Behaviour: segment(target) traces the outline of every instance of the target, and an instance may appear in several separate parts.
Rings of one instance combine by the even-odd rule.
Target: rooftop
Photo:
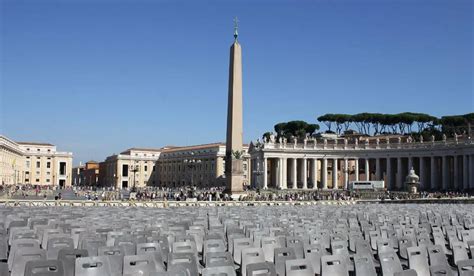
[[[144,151],[159,152],[163,151],[163,148],[130,148],[126,150],[120,153],[123,154],[133,151]]]
[[[216,142],[214,143],[204,144],[188,146],[177,147],[165,149],[162,151],[163,153],[179,151],[188,150],[193,150],[211,148],[221,146],[225,146],[225,143],[220,142]]]
[[[179,151],[188,150],[195,150],[211,148],[221,146],[225,146],[227,145],[223,142],[214,142],[216,143],[203,144],[197,145],[185,146],[169,148],[164,148],[162,151],[163,153]],[[243,147],[248,147],[248,144],[243,144]]]
[[[33,142],[16,142],[17,144],[24,145],[29,145],[44,146],[54,146],[54,145],[49,143]]]

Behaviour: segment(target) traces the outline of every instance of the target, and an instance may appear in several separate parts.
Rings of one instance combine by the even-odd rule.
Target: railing
[[[277,143],[267,142],[263,144],[263,149],[283,149],[306,150],[364,150],[368,149],[372,150],[401,149],[416,149],[439,148],[454,147],[460,145],[474,145],[472,139],[467,138],[460,140],[432,141],[419,142],[389,143],[358,143],[360,144],[352,143],[326,143],[318,141],[310,140],[306,143]]]
[[[391,200],[352,200],[348,201],[332,200],[310,201],[197,201],[193,202],[183,201],[98,201],[72,200],[0,200],[0,208],[5,207],[16,207],[20,206],[31,207],[139,207],[148,208],[203,207],[233,207],[256,206],[305,206],[330,205],[339,206],[359,204],[414,204],[459,204],[474,204],[474,198],[428,198],[426,199],[413,199]]]
[[[351,205],[356,203],[356,201],[332,201],[328,200],[316,201],[97,201],[75,200],[11,200],[0,200],[0,206],[10,207],[19,206],[46,207],[63,207],[67,206],[72,207],[143,207],[156,208],[179,207],[207,207],[230,206],[297,206],[320,205]]]

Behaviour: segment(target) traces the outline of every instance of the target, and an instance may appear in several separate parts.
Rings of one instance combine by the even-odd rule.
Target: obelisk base
[[[242,186],[243,180],[243,175],[236,175],[234,174],[230,176],[227,176],[227,186],[226,190],[227,192],[232,194],[237,193],[242,193],[243,191],[243,184]]]
[[[227,167],[226,180],[226,192],[231,194],[238,193],[242,193],[243,191],[243,182],[244,176],[243,167],[243,163],[241,159],[235,159],[229,156],[230,157],[226,160],[230,160],[230,162],[226,162]]]
[[[233,201],[237,201],[241,199],[241,197],[243,197],[247,196],[247,192],[243,190],[243,174],[241,175],[234,175],[236,174],[227,177],[227,184],[226,193],[228,193],[229,194]]]

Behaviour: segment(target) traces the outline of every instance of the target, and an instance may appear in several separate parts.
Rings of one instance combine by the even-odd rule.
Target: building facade
[[[72,184],[75,186],[99,186],[99,162],[93,161],[89,161],[84,164],[85,165],[80,164],[79,166],[73,168],[72,175]]]
[[[83,183],[83,171],[85,167],[86,166],[81,163],[83,162],[80,162],[79,166],[73,167],[72,170],[72,185],[75,186],[81,186]]]
[[[25,165],[23,152],[18,144],[12,140],[4,136],[0,136],[0,184],[5,185],[14,185],[19,184],[24,182],[24,165]]]
[[[222,143],[207,144],[183,147],[168,148],[163,150],[157,163],[158,167],[157,173],[158,175],[158,186],[163,187],[197,186],[202,188],[207,187],[222,187],[226,186],[225,171],[226,144]],[[244,145],[243,149],[245,153],[243,155],[243,172],[244,170],[243,182],[246,186],[250,184],[250,175],[249,171],[250,165],[250,155],[248,155],[248,145]]]
[[[93,161],[89,161],[85,163],[84,169],[82,172],[83,185],[88,186],[98,186],[99,184],[99,162]]]
[[[367,139],[360,143],[356,140],[350,143],[347,139],[326,140],[305,139],[303,143],[282,141],[277,142],[273,137],[267,141],[251,143],[249,151],[252,161],[252,185],[259,188],[268,189],[344,189],[350,181],[373,180],[383,180],[387,190],[405,190],[403,181],[412,167],[420,178],[420,190],[431,191],[441,191],[454,190],[461,191],[474,190],[474,143],[470,138],[466,137],[462,139],[444,139],[440,141],[418,142],[413,142],[409,139]]]
[[[98,181],[100,186],[113,187],[118,189],[139,188],[147,186],[156,186],[157,182],[157,177],[155,164],[160,156],[162,149],[132,148],[118,154],[107,157],[105,161],[99,164],[99,170]]]
[[[46,143],[26,142],[15,142],[9,139],[4,136],[0,136],[1,158],[1,183],[6,185],[25,184],[66,187],[71,185],[72,181],[72,159],[73,157],[71,152],[59,152],[54,145]]]

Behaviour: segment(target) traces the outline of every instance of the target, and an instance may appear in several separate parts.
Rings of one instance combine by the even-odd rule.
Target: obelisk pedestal
[[[234,30],[234,36],[235,40],[230,49],[229,81],[228,94],[227,132],[226,139],[226,165],[225,170],[227,186],[226,189],[229,193],[243,193],[243,178],[244,174],[243,169],[243,158],[244,154],[243,147],[242,107],[242,64],[241,47],[237,40],[237,25]]]

